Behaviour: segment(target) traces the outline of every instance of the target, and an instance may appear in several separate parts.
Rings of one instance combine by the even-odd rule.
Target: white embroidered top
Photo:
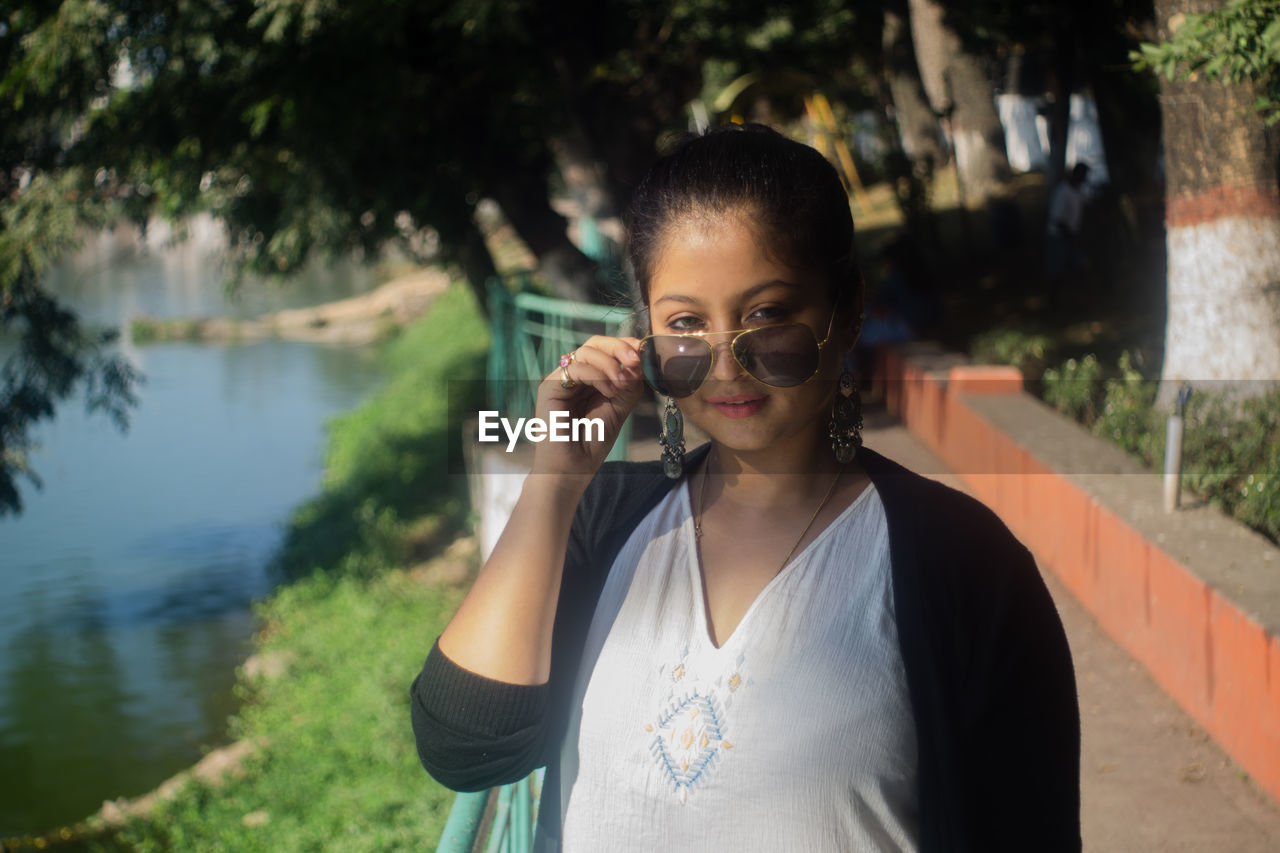
[[[879,497],[871,486],[764,588],[721,648],[714,647],[707,626],[687,486],[672,491],[633,532],[610,571],[589,631],[561,758],[563,851],[609,851],[914,851],[917,846],[916,794],[917,742],[894,617],[886,519]],[[539,850],[557,850],[552,840],[539,838]]]

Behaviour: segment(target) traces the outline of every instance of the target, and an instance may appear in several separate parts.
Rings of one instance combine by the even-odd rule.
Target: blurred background
[[[0,6],[0,836],[11,849],[323,849],[395,849],[436,839],[452,799],[415,766],[404,692],[477,560],[463,533],[476,523],[459,470],[459,413],[476,411],[503,300],[521,292],[610,307],[629,300],[619,218],[642,171],[677,134],[725,122],[765,122],[820,149],[849,191],[869,293],[866,347],[919,339],[1022,368],[1031,391],[1146,462],[1158,465],[1164,414],[1184,382],[1193,388],[1186,442],[1193,488],[1275,542],[1280,535],[1280,301],[1276,299],[1280,252],[1280,0],[1078,0],[1072,3],[924,0],[844,1],[226,0],[165,2],[70,0]],[[143,798],[167,779],[231,742],[247,746],[170,797]]]

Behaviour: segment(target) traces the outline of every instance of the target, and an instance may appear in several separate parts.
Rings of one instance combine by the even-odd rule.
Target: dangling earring
[[[838,392],[833,402],[829,433],[832,448],[838,461],[843,464],[851,461],[862,444],[861,430],[863,425],[861,407],[861,401],[853,374],[847,369],[840,374]]]
[[[682,476],[685,450],[683,438],[683,415],[675,405],[673,399],[668,396],[662,417],[662,428],[660,442],[662,449],[661,457],[665,474],[668,478],[675,479]]]

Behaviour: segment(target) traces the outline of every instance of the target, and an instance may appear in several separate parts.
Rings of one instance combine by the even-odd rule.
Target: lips
[[[707,398],[707,403],[726,417],[735,419],[748,417],[758,412],[763,406],[767,398],[765,395],[755,394],[735,394],[731,395],[718,395]]]

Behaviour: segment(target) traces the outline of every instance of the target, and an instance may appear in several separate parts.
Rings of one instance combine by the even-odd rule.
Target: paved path
[[[1155,684],[1148,672],[1106,634],[1093,618],[1042,565],[1046,583],[1058,607],[1074,657],[1082,716],[1082,825],[1085,850],[1100,853],[1199,853],[1280,851],[1280,807],[1243,773],[1201,727]],[[906,429],[885,414],[869,414],[864,435],[868,446],[914,470],[963,490],[963,482]]]

